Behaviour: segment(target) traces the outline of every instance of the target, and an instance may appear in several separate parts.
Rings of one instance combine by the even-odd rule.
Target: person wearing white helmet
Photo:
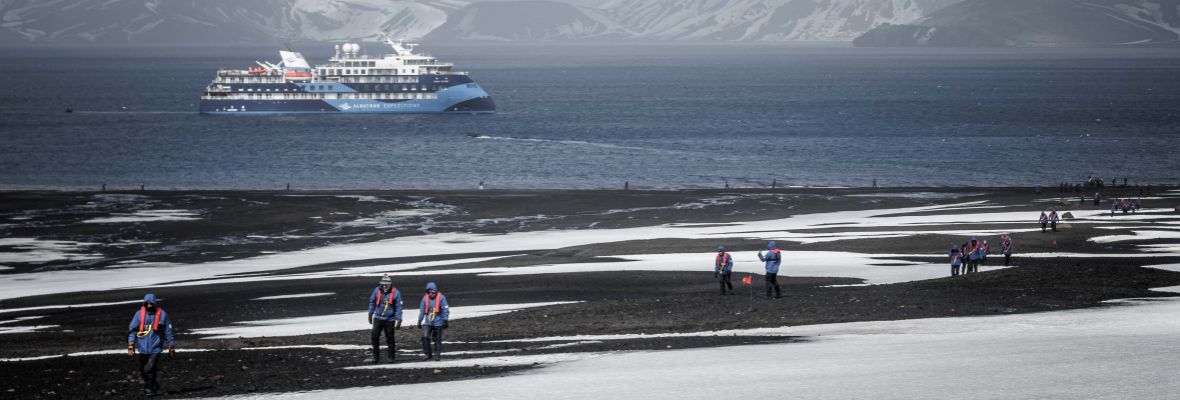
[[[383,332],[387,343],[390,362],[396,361],[395,352],[395,337],[394,330],[400,328],[402,319],[403,303],[401,294],[392,284],[392,278],[386,273],[379,282],[379,286],[374,289],[369,299],[368,310],[368,320],[371,326],[371,339],[373,360],[375,364],[380,362],[380,337]]]

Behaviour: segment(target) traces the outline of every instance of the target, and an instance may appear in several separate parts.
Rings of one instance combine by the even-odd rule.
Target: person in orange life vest
[[[391,277],[387,274],[382,277],[378,287],[374,289],[369,299],[368,314],[368,320],[371,325],[371,339],[373,360],[374,364],[380,362],[380,337],[383,332],[387,342],[389,358],[391,362],[395,361],[395,337],[394,330],[400,328],[402,319],[403,303],[401,294],[392,284]]]
[[[980,264],[986,263],[986,259],[990,252],[990,246],[987,240],[983,240],[980,251]]]
[[[715,257],[714,274],[715,278],[719,278],[721,295],[729,294],[731,295],[735,294],[731,280],[731,276],[733,264],[732,256],[725,252],[724,246],[718,246],[717,251],[717,256]]]
[[[158,307],[155,295],[148,293],[144,298],[142,306],[133,316],[128,329],[127,346],[128,356],[134,356],[138,352],[139,369],[141,377],[144,383],[144,391],[146,395],[156,394],[159,390],[157,379],[158,364],[161,353],[167,348],[169,357],[173,357],[175,352],[175,344],[173,334],[173,328],[166,312]]]
[[[1056,209],[1053,208],[1048,217],[1052,231],[1057,232],[1057,222],[1059,221],[1059,217]]]
[[[959,275],[960,267],[962,263],[962,256],[959,249],[957,245],[952,244],[948,256],[950,258],[951,266],[951,273],[953,277]]]
[[[1041,226],[1042,232],[1043,234],[1046,230],[1048,222],[1048,217],[1047,215],[1043,210],[1039,218],[1039,222]]]
[[[770,299],[773,288],[774,298],[781,298],[781,288],[777,281],[777,276],[781,262],[781,253],[776,247],[776,243],[772,241],[767,244],[769,252],[764,256],[760,250],[758,256],[761,261],[765,262],[766,280],[766,297]]]
[[[972,273],[977,272],[977,269],[980,258],[980,243],[974,235],[968,243],[966,252],[964,254],[967,259],[967,272]]]
[[[1007,266],[1009,265],[1011,256],[1013,252],[1014,248],[1010,235],[1004,234],[1001,239],[1001,252],[1004,256],[1004,265]]]
[[[432,359],[441,360],[442,331],[449,327],[449,305],[445,296],[438,291],[437,286],[433,281],[426,284],[426,292],[420,304],[418,320],[418,326],[422,331],[421,341],[426,362]],[[433,350],[431,346],[432,340],[434,344]],[[426,324],[422,325],[424,320]]]

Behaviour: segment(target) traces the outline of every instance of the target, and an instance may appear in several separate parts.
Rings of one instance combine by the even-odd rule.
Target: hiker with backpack
[[[175,344],[172,324],[167,314],[160,308],[155,295],[150,293],[144,297],[141,307],[133,316],[128,328],[127,345],[127,352],[129,357],[135,357],[138,352],[139,372],[144,385],[144,395],[151,396],[159,394],[160,387],[157,381],[157,374],[161,354],[166,350],[170,358],[174,357],[175,351]]]

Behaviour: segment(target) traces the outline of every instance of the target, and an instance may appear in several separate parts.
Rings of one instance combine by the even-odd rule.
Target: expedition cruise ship
[[[200,114],[287,114],[312,113],[494,113],[495,105],[490,96],[464,72],[452,71],[453,63],[439,61],[435,58],[414,53],[415,44],[403,43],[385,37],[385,41],[395,52],[378,58],[359,54],[359,45],[352,43],[336,45],[336,53],[329,63],[312,68],[301,54],[293,51],[280,51],[282,61],[278,64],[257,61],[258,66],[245,69],[221,69],[206,90],[200,100]]]

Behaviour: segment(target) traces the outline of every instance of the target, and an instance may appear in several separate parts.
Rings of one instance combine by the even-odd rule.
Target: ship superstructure
[[[353,43],[335,45],[335,54],[327,64],[311,67],[301,53],[293,51],[280,51],[281,61],[277,63],[256,62],[258,66],[245,69],[220,69],[201,97],[200,112],[207,114],[277,114],[300,113],[493,113],[496,107],[490,96],[465,72],[453,72],[453,63],[440,61],[428,55],[414,53],[416,45],[386,38],[385,42],[394,52],[377,57],[360,54],[360,45]]]

